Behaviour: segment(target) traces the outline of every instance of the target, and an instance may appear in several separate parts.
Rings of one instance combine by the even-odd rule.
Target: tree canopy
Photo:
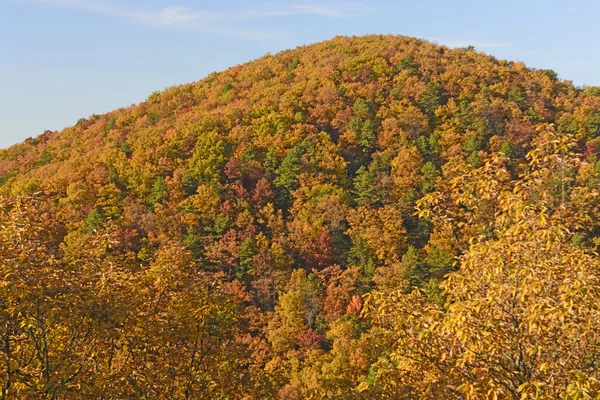
[[[386,399],[441,398],[472,399],[594,399],[600,393],[600,89],[576,87],[547,70],[537,70],[465,48],[452,49],[405,36],[375,36],[342,37],[269,56],[210,75],[200,81],[155,92],[140,104],[83,119],[61,132],[48,132],[0,152],[0,398]]]

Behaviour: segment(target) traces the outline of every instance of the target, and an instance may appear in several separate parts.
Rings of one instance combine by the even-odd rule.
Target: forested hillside
[[[403,36],[344,37],[271,55],[209,76],[198,82],[154,93],[141,104],[82,119],[62,132],[49,132],[0,152],[0,398],[102,399],[451,399],[600,398],[600,192],[600,88],[578,88],[549,70],[531,70],[521,63],[499,60],[469,48],[451,49]]]

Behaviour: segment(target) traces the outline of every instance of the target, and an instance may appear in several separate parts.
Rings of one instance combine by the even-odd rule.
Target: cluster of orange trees
[[[85,119],[59,133],[52,131],[0,152],[0,398],[170,398],[245,399],[594,398],[600,395],[600,194],[600,88],[576,88],[549,70],[534,70],[467,49],[450,49],[403,36],[369,36],[337,39],[265,57],[209,76],[201,81],[153,94],[142,104]]]

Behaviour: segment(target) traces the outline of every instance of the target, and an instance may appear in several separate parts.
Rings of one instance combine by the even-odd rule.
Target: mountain
[[[536,70],[465,48],[453,49],[403,36],[342,37],[269,56],[210,75],[198,82],[157,91],[141,104],[86,118],[61,132],[48,132],[0,152],[0,398],[186,398],[229,399],[596,398],[600,393],[600,274],[600,87],[575,87],[549,70]]]

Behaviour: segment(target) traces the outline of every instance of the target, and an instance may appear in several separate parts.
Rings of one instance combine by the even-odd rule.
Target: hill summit
[[[600,391],[600,260],[596,253],[600,244],[600,87],[577,88],[551,71],[531,69],[521,63],[496,59],[469,48],[452,49],[404,36],[342,37],[264,57],[191,83],[156,92],[140,104],[80,120],[61,132],[48,132],[0,152],[0,398],[223,398],[338,399],[407,398],[594,398]]]

